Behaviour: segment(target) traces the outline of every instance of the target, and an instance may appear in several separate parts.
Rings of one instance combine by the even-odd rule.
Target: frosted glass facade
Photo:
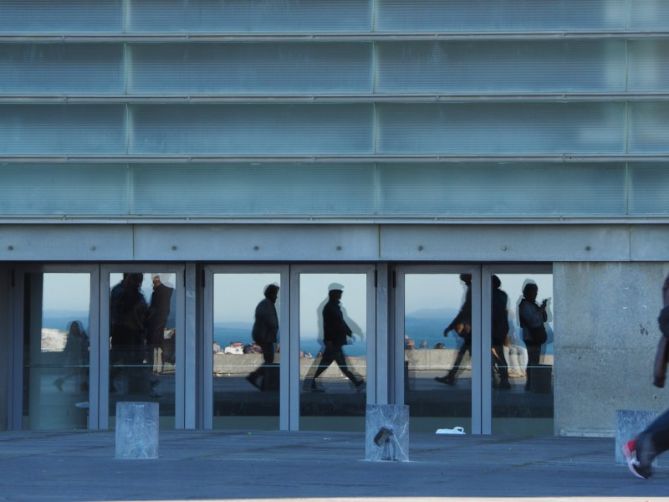
[[[660,0],[450,0],[97,0],[0,0],[0,208],[5,216],[70,217],[271,218],[278,215],[294,218],[377,218],[522,217],[609,217],[666,216],[669,163],[669,4]]]

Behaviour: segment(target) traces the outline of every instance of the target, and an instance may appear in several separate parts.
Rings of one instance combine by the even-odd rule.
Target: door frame
[[[55,273],[68,274],[89,273],[89,324],[88,328],[89,344],[89,411],[87,424],[88,430],[99,430],[99,405],[100,401],[99,384],[97,377],[99,370],[100,337],[99,300],[99,266],[95,264],[45,264],[21,265],[15,269],[15,280],[12,303],[13,315],[11,346],[11,364],[8,426],[8,430],[22,430],[23,426],[24,347],[23,341],[25,321],[25,277],[29,274],[38,274]]]
[[[366,274],[366,324],[365,328],[366,340],[366,403],[371,404],[376,403],[377,375],[377,314],[376,310],[377,296],[377,264],[346,263],[328,264],[299,264],[290,266],[290,321],[291,335],[290,356],[291,366],[289,400],[290,407],[289,416],[289,430],[299,430],[300,414],[300,363],[299,359],[300,345],[300,334],[299,330],[300,312],[299,306],[300,294],[300,274]]]
[[[110,296],[111,288],[110,273],[146,273],[152,271],[171,273],[175,274],[175,304],[176,308],[175,321],[177,337],[175,344],[175,429],[184,429],[195,410],[185,406],[187,391],[192,393],[196,387],[194,372],[187,370],[187,361],[193,361],[195,357],[194,344],[187,340],[190,336],[185,330],[186,304],[185,284],[186,280],[186,265],[177,263],[134,263],[100,264],[99,285],[100,338],[99,362],[99,429],[104,430],[109,429],[109,391],[110,349],[108,340],[110,339]],[[104,339],[108,343],[101,343]]]
[[[282,340],[282,352],[286,350],[285,354],[289,354],[290,340],[291,335],[289,310],[290,298],[289,266],[282,264],[264,264],[208,264],[203,267],[204,287],[203,338],[202,343],[200,376],[202,383],[202,400],[200,408],[202,428],[206,430],[213,430],[213,350],[214,328],[214,274],[280,274],[280,299],[278,316],[279,320],[279,336]],[[279,399],[280,404],[279,417],[279,429],[283,431],[289,430],[289,397],[290,369],[289,358],[282,353],[280,360]]]
[[[395,312],[393,318],[392,361],[393,400],[399,404],[405,404],[404,344],[405,290],[406,284],[405,275],[410,274],[455,274],[470,273],[472,277],[472,321],[471,386],[471,434],[482,434],[484,429],[483,423],[482,378],[482,353],[485,353],[485,342],[481,334],[483,330],[481,323],[481,264],[458,264],[448,263],[446,264],[396,264],[393,268],[393,290],[392,307]],[[487,340],[489,359],[490,341]]]

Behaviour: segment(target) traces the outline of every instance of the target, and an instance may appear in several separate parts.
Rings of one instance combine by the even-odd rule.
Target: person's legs
[[[526,381],[525,390],[531,390],[533,375],[535,374],[535,370],[539,364],[541,351],[541,345],[526,344],[527,349],[528,353],[528,361],[526,373]]]
[[[342,372],[357,388],[361,386],[363,382],[362,378],[358,378],[349,368],[347,359],[341,347],[335,354],[334,360],[337,364]]]
[[[250,373],[246,378],[252,385],[260,389],[261,388],[257,381],[260,376],[267,377],[266,366],[273,363],[274,359],[274,343],[264,343],[259,345],[261,346],[263,357],[263,363]]]
[[[634,439],[625,444],[624,451],[628,464],[633,473],[639,477],[647,478],[651,476],[652,472],[652,463],[655,458],[662,453],[669,450],[669,408],[660,415],[643,431]]]
[[[504,347],[502,344],[492,345],[492,361],[494,366],[496,366],[499,373],[500,381],[500,388],[510,388],[509,380],[508,369],[507,363],[504,354]]]

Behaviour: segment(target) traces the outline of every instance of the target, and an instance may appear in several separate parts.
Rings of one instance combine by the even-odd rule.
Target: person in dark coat
[[[461,281],[466,285],[465,299],[457,315],[444,330],[443,335],[448,336],[449,331],[455,331],[463,340],[460,346],[454,363],[448,374],[442,377],[434,377],[438,382],[450,385],[455,385],[457,374],[460,373],[462,360],[467,352],[471,358],[472,335],[471,334],[472,313],[471,274],[466,273],[459,276]]]
[[[352,331],[345,321],[340,302],[343,292],[343,286],[339,284],[331,284],[328,293],[328,301],[323,308],[322,312],[323,324],[323,337],[325,348],[318,367],[310,384],[312,391],[324,391],[317,383],[317,378],[335,361],[342,372],[352,383],[357,390],[361,390],[364,385],[364,380],[353,373],[349,368],[347,359],[343,351],[343,346],[348,343],[348,338],[352,336]]]
[[[264,296],[265,298],[258,303],[255,312],[255,319],[252,331],[252,337],[254,342],[261,347],[264,363],[246,377],[247,381],[255,387],[259,389],[266,388],[274,388],[267,380],[270,374],[268,367],[274,362],[275,348],[279,327],[278,317],[275,305],[278,298],[279,287],[275,284],[271,284],[265,287]],[[262,386],[257,382],[261,376],[264,380]]]
[[[507,308],[508,302],[508,295],[501,288],[501,282],[497,275],[492,275],[491,320],[491,339],[492,361],[494,368],[496,368],[499,376],[499,383],[498,387],[501,389],[510,389],[511,387],[509,380],[508,368],[504,353],[504,346],[509,329],[508,314]]]
[[[669,409],[667,409],[636,437],[626,442],[623,446],[623,452],[630,470],[637,478],[648,479],[652,474],[652,462],[659,455],[669,449]],[[661,389],[665,385],[667,366],[669,359],[669,274],[665,279],[663,287],[663,307],[658,318],[659,328],[662,334],[657,348],[653,371],[653,385]]]
[[[156,371],[155,363],[159,356],[160,351],[161,371],[162,369],[162,355],[164,352],[164,334],[168,317],[170,313],[171,298],[174,290],[161,282],[160,275],[156,274],[152,276],[153,290],[147,316],[148,346],[148,363]]]
[[[528,391],[532,389],[533,378],[539,364],[543,344],[547,341],[547,334],[544,324],[547,320],[546,308],[548,300],[544,299],[540,305],[535,302],[538,294],[538,286],[532,282],[528,282],[523,289],[523,297],[518,307],[519,319],[519,323],[522,330],[522,336],[528,352],[528,364],[526,374],[526,381],[525,390]]]

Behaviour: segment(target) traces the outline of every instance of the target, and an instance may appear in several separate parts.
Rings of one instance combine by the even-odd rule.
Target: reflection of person
[[[492,362],[499,375],[499,388],[504,389],[510,389],[508,368],[504,353],[504,347],[509,328],[507,305],[508,303],[508,295],[501,289],[501,280],[495,275],[492,276],[491,317],[491,332]]]
[[[538,287],[535,283],[529,282],[523,287],[523,298],[520,303],[518,308],[519,320],[528,354],[528,364],[526,372],[527,375],[525,389],[531,390],[533,379],[540,360],[542,345],[547,341],[547,334],[544,324],[547,319],[546,307],[549,300],[545,299],[540,306],[536,302],[538,291]]]
[[[61,391],[66,380],[74,377],[77,381],[80,391],[84,392],[88,392],[88,374],[89,352],[89,339],[80,321],[76,320],[70,323],[65,346],[63,351],[65,356],[65,366],[68,370],[65,375],[58,378],[54,381],[54,385]]]
[[[279,287],[275,284],[271,284],[265,287],[264,296],[266,297],[258,303],[255,312],[255,321],[252,330],[252,335],[253,341],[261,347],[263,356],[264,363],[246,377],[251,384],[259,389],[272,387],[267,380],[270,375],[268,365],[272,365],[274,361],[275,345],[279,327],[278,318],[275,305],[278,297]],[[263,383],[262,387],[258,382],[258,378],[263,377]]]
[[[465,300],[458,313],[448,326],[444,330],[444,336],[448,336],[449,331],[455,331],[463,340],[458,351],[455,361],[448,374],[442,377],[434,377],[438,382],[450,385],[454,385],[458,374],[461,368],[461,363],[467,351],[471,359],[471,319],[472,315],[471,274],[460,274],[460,279],[466,286]]]
[[[156,274],[152,276],[153,290],[147,316],[148,346],[148,360],[154,371],[162,371],[162,356],[164,352],[164,335],[166,324],[170,311],[170,305],[173,292],[173,288],[167,286],[161,282],[160,275]],[[155,365],[160,361],[159,366]]]
[[[325,348],[317,369],[310,384],[311,391],[324,391],[317,384],[317,378],[335,361],[343,374],[350,380],[357,390],[362,390],[365,381],[356,375],[349,369],[347,360],[342,348],[348,341],[348,337],[352,336],[352,331],[346,322],[340,305],[340,301],[343,294],[343,286],[335,283],[329,286],[328,301],[323,308],[322,312],[323,326],[323,337]]]
[[[113,366],[112,377],[117,377],[122,366],[133,370],[139,368],[143,365],[146,337],[145,324],[147,312],[147,306],[145,298],[141,291],[141,286],[143,279],[143,273],[125,273],[122,281],[112,289],[110,303],[111,331],[111,361]],[[134,387],[141,386],[143,378],[138,376],[129,382]],[[116,390],[112,378],[112,393]]]
[[[659,455],[669,449],[669,409],[667,409],[636,437],[623,445],[623,451],[629,468],[634,475],[640,478],[647,479],[652,475],[652,461]],[[660,388],[664,388],[669,354],[669,274],[664,281],[663,290],[663,306],[658,319],[659,327],[662,334],[657,348],[653,373],[654,380],[653,385]]]

